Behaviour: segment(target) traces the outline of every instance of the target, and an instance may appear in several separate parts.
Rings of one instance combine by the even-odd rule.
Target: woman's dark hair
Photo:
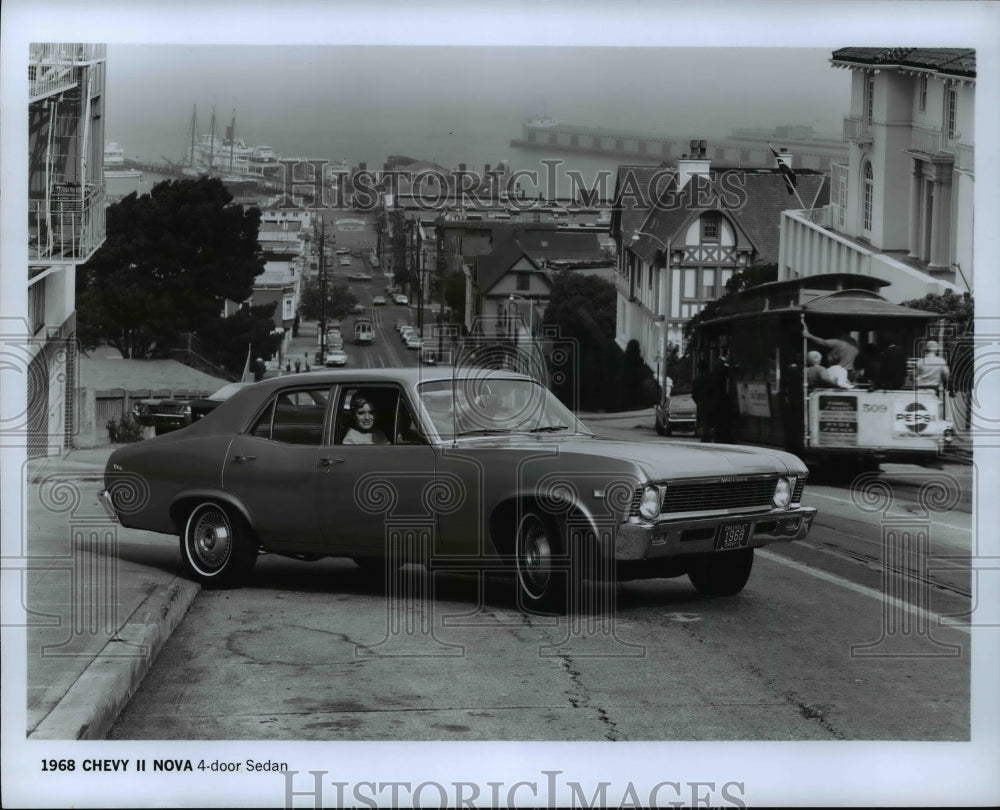
[[[365,405],[371,406],[374,412],[374,407],[369,399],[361,392],[356,392],[352,397],[350,401],[350,409],[352,412],[356,412]]]

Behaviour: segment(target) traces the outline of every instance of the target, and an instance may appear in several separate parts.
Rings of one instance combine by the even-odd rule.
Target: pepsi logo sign
[[[896,412],[895,417],[898,424],[904,425],[907,430],[913,433],[919,433],[925,430],[934,420],[933,414],[920,402],[909,402],[902,409]]]

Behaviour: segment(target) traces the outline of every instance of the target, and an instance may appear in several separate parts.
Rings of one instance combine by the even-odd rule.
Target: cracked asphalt
[[[523,614],[515,608],[510,582],[444,575],[430,579],[420,567],[405,569],[409,598],[389,599],[345,559],[308,564],[270,557],[261,560],[248,587],[231,591],[203,591],[110,734],[108,739],[358,741],[413,740],[442,741],[505,740],[535,741],[968,739],[968,658],[857,658],[850,646],[879,636],[879,606],[832,584],[809,582],[777,561],[761,558],[744,593],[733,599],[703,600],[683,578],[620,585],[612,618],[585,620]],[[968,635],[944,628],[940,640],[967,645]]]

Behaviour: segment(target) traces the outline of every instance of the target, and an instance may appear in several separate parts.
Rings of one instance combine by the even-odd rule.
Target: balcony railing
[[[920,127],[913,127],[911,131],[910,149],[930,155],[937,155],[942,151],[944,143],[942,131],[938,128]]]
[[[29,46],[29,65],[44,64],[82,64],[106,58],[106,44],[96,43],[34,43]]]
[[[955,155],[955,168],[974,175],[974,155],[975,151],[974,146],[963,144],[956,144],[952,147]]]
[[[844,139],[858,143],[870,143],[873,139],[871,125],[858,116],[846,116],[843,120]]]
[[[29,199],[28,217],[29,233],[29,263],[48,262],[82,263],[88,259],[105,240],[105,193],[103,185],[87,183],[81,190],[80,184],[70,183],[55,184],[48,199]]]

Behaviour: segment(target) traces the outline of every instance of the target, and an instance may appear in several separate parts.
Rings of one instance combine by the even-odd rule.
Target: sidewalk
[[[176,544],[161,536],[129,531],[127,543],[119,537],[119,527],[110,521],[97,501],[104,465],[113,448],[106,446],[28,461],[25,524],[26,545],[15,566],[21,569],[22,603],[28,606],[21,623],[26,629],[27,732],[28,739],[103,739],[140,683],[168,638],[184,617],[200,587],[181,576]]]

